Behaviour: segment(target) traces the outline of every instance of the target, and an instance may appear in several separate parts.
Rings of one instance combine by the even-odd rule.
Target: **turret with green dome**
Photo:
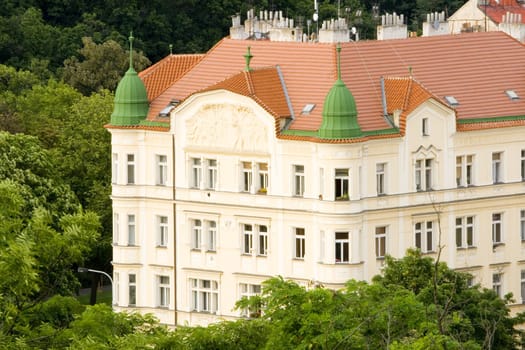
[[[357,120],[357,110],[354,97],[341,79],[340,60],[340,53],[341,49],[339,45],[337,47],[337,70],[338,78],[326,97],[324,102],[322,116],[323,118],[321,126],[318,131],[318,137],[326,139],[342,139],[355,137],[361,135],[361,130]]]
[[[146,89],[142,81],[133,67],[132,52],[132,47],[133,37],[131,33],[130,38],[130,66],[125,75],[118,84],[115,95],[114,108],[111,118],[111,125],[122,126],[136,125],[138,124],[147,117],[149,106]]]

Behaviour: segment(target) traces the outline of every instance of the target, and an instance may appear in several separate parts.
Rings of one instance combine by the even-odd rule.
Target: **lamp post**
[[[105,275],[109,280],[112,287],[113,285],[113,281],[111,276],[105,272],[103,271],[91,269],[83,267],[78,267],[78,272],[81,273],[91,272],[100,274]]]

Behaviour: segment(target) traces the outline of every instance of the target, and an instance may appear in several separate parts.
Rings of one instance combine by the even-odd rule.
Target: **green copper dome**
[[[146,89],[143,82],[138,76],[137,72],[133,69],[132,62],[132,48],[130,43],[130,66],[124,77],[122,78],[117,87],[115,95],[114,108],[111,118],[111,125],[134,125],[138,124],[147,117],[149,106]],[[133,37],[130,35],[130,42],[132,42]]]
[[[361,135],[361,130],[357,121],[357,110],[354,97],[341,79],[339,63],[339,57],[340,47],[338,47],[338,78],[326,97],[324,102],[322,115],[323,119],[318,134],[320,138],[331,139],[349,138]]]

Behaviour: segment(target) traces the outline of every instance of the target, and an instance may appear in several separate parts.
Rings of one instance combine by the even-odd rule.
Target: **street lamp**
[[[81,273],[91,272],[105,275],[109,280],[111,284],[112,287],[113,285],[113,281],[111,276],[105,272],[103,271],[91,269],[83,267],[78,267],[78,272]]]

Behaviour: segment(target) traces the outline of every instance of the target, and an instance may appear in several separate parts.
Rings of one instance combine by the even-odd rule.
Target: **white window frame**
[[[474,155],[463,155],[456,157],[456,183],[457,187],[467,187],[473,185],[473,171]]]
[[[422,118],[421,123],[422,121],[421,125],[422,129],[421,129],[423,137],[424,136],[429,136],[429,120],[426,116],[425,118]]]
[[[346,231],[336,231],[334,235],[335,241],[335,264],[345,264],[350,263],[350,236],[350,232]]]
[[[381,259],[385,257],[388,253],[387,248],[387,241],[388,227],[386,226],[376,226],[375,229],[375,250],[376,258]]]
[[[118,153],[112,153],[112,184],[117,184],[118,182],[118,174],[119,164],[118,157]]]
[[[433,189],[433,178],[434,158],[425,158],[423,159],[417,159],[415,163],[415,181],[416,191],[429,191]]]
[[[193,188],[199,189],[201,188],[202,180],[202,160],[201,158],[193,157],[195,158],[191,158],[191,182],[190,187]]]
[[[266,194],[269,186],[269,180],[268,163],[258,163],[258,175],[259,179],[258,188],[258,192],[261,193]]]
[[[214,252],[217,250],[217,222],[212,220],[207,220],[205,221],[207,230],[206,235],[207,239],[206,246],[207,251]]]
[[[191,278],[190,281],[191,309],[191,311],[196,312],[210,313],[213,314],[217,313],[219,305],[218,306],[219,295],[218,282],[214,280],[199,279]]]
[[[241,254],[246,255],[251,255],[255,254],[261,257],[267,257],[269,250],[269,225],[246,223],[241,223]]]
[[[114,245],[118,245],[119,244],[120,232],[119,213],[114,212],[113,215],[113,243]]]
[[[156,176],[156,185],[164,186],[167,184],[168,170],[167,160],[167,156],[165,155],[158,154],[157,156],[156,154],[156,167],[157,171]]]
[[[136,179],[135,158],[135,154],[129,153],[131,154],[127,154],[126,161],[127,159],[127,168],[126,166],[127,172],[127,183],[128,185],[132,185],[136,183]]]
[[[350,168],[336,168],[334,171],[334,196],[335,200],[350,200]]]
[[[502,183],[503,181],[503,152],[493,152],[492,155],[492,179],[494,184]]]
[[[136,306],[137,298],[137,283],[136,274],[132,273],[128,274],[128,306]]]
[[[456,217],[455,222],[455,234],[456,248],[461,249],[471,248],[475,246],[474,235],[475,223],[474,216],[464,216],[462,217]]]
[[[501,244],[504,242],[503,231],[503,213],[492,213],[492,241],[493,245],[496,245]]]
[[[158,292],[157,299],[157,306],[160,308],[168,308],[170,305],[170,277],[165,275],[158,275],[157,278],[157,294]]]
[[[499,272],[497,273],[493,273],[492,276],[492,288],[493,290],[499,298],[502,298],[503,294],[502,295],[503,289],[503,273]]]
[[[119,305],[120,295],[120,273],[114,271],[113,276],[114,283],[112,295],[112,305]]]
[[[215,159],[206,159],[206,168],[207,176],[206,183],[207,189],[214,190],[218,189],[217,188],[218,171],[217,160]]]
[[[293,165],[293,192],[294,196],[302,197],[304,196],[305,186],[305,172],[304,165]]]
[[[306,240],[305,228],[296,227],[293,229],[294,235],[294,258],[297,259],[304,260],[305,256]]]
[[[194,250],[201,250],[202,248],[202,238],[203,224],[203,220],[199,219],[192,219],[191,222],[191,249]]]
[[[127,217],[128,232],[127,239],[127,245],[130,246],[136,246],[137,240],[136,220],[136,216],[133,214],[128,214]]]
[[[522,304],[525,304],[525,269],[522,269],[520,272],[520,278],[521,300]]]
[[[376,163],[376,191],[378,196],[384,195],[387,193],[386,184],[386,172],[387,164],[385,163]]]
[[[245,298],[249,298],[254,296],[261,295],[262,289],[261,285],[259,284],[243,283],[239,283],[239,291],[240,299]],[[245,308],[240,310],[240,316],[249,318],[255,316],[260,316],[262,310],[260,309],[254,310],[250,310],[249,308]]]
[[[169,234],[168,217],[166,216],[157,216],[158,238],[158,246],[163,247],[167,247],[169,238]]]
[[[423,221],[414,223],[414,246],[419,249],[424,253],[428,253],[435,252],[435,248],[434,221]]]
[[[523,210],[520,210],[520,238],[523,243],[525,240],[525,209],[521,209]]]
[[[252,162],[247,161],[243,161],[241,164],[242,168],[242,192],[252,193],[253,183],[253,166]]]
[[[258,250],[257,255],[260,256],[267,256],[268,254],[268,226],[264,225],[256,225],[256,232],[258,236]]]
[[[254,229],[254,225],[252,224],[242,224],[242,253],[245,254],[252,254],[253,252],[253,243]]]

